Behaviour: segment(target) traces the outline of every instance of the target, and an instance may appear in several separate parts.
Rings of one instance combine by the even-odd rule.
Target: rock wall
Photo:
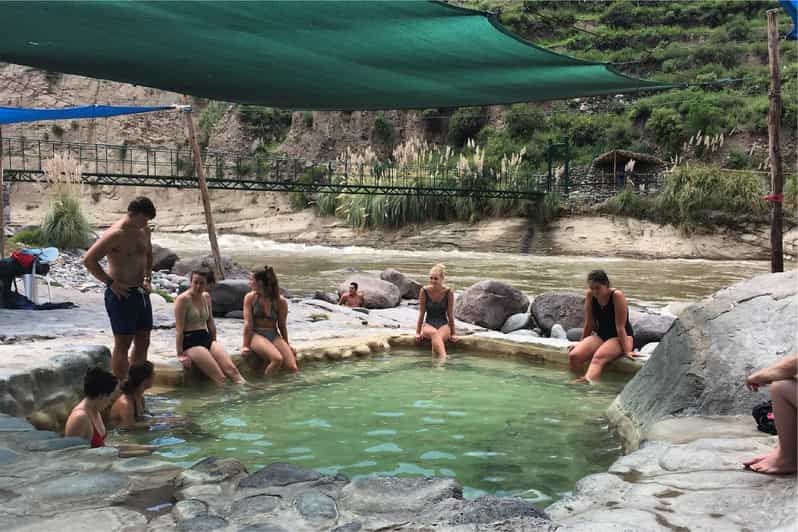
[[[750,415],[752,406],[768,398],[766,388],[755,394],[747,391],[744,385],[745,377],[756,369],[771,365],[779,358],[798,350],[798,271],[761,275],[726,288],[704,300],[685,309],[657,347],[648,362],[625,387],[610,407],[608,415],[619,430],[630,448],[637,448],[652,424],[668,416],[683,415]]]

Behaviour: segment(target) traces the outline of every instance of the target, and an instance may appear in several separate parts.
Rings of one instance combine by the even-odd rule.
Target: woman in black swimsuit
[[[612,289],[607,274],[602,270],[594,270],[589,273],[587,280],[589,288],[585,295],[585,322],[581,341],[569,348],[569,366],[574,373],[581,374],[584,370],[585,363],[590,361],[587,372],[574,382],[592,383],[598,380],[605,365],[617,358],[624,355],[632,358],[633,342],[633,330],[629,320],[628,304],[624,295],[620,290]]]
[[[445,345],[446,340],[458,341],[455,329],[455,321],[453,316],[454,298],[453,292],[443,284],[445,276],[444,265],[436,264],[430,271],[430,284],[422,288],[419,295],[419,314],[416,331],[416,340],[419,344],[425,337],[431,341],[433,353],[443,362],[447,356]]]

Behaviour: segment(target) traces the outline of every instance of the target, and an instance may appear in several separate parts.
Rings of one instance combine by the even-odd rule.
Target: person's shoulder
[[[250,291],[245,294],[244,299],[245,302],[250,300],[254,298],[255,296],[255,291]]]
[[[616,297],[620,296],[621,298],[625,298],[625,295],[623,291],[619,289],[614,289],[613,292],[613,297]]]

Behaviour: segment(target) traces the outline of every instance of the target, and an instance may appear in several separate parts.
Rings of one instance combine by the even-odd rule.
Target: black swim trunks
[[[121,298],[111,291],[110,287],[105,290],[105,306],[110,319],[113,335],[133,335],[139,332],[150,331],[153,327],[153,321],[152,310],[149,293],[141,287],[130,288],[127,297]]]

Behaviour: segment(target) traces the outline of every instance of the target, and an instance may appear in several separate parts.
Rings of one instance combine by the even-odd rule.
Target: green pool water
[[[117,434],[115,439],[160,445],[158,456],[187,466],[206,456],[233,457],[242,461],[253,471],[274,461],[287,462],[329,474],[342,473],[350,478],[369,475],[417,475],[455,477],[464,487],[466,498],[488,493],[519,496],[543,506],[571,491],[578,479],[588,474],[603,471],[621,454],[620,443],[609,430],[604,412],[624,383],[609,376],[602,384],[592,387],[568,384],[570,376],[563,368],[521,360],[457,353],[442,367],[436,366],[427,354],[396,352],[360,360],[307,366],[299,376],[287,375],[271,382],[253,380],[253,386],[220,391],[210,387],[182,390],[166,397],[153,397],[148,405],[156,412],[171,411],[190,420],[183,426],[159,426],[147,432]]]

